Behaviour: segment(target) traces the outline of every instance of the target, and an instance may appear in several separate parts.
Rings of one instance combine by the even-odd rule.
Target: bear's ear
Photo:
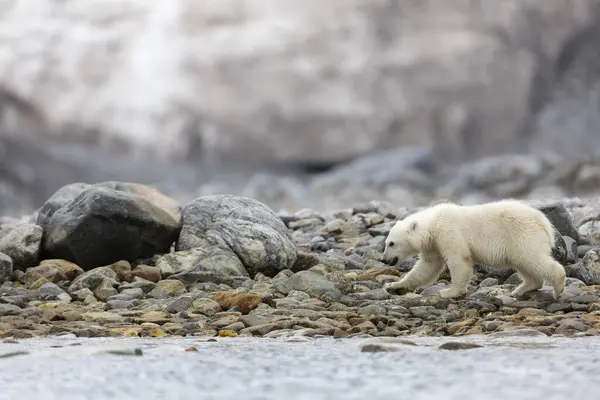
[[[413,221],[409,226],[409,227],[408,231],[410,232],[416,230],[418,223],[417,225],[417,221]]]

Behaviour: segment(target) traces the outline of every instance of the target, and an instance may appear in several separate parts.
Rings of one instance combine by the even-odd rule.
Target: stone
[[[119,294],[112,297],[116,298],[118,295],[120,299],[127,300],[140,299],[144,297],[144,293],[143,289],[138,287],[132,288],[124,288],[120,287]]]
[[[143,197],[117,190],[101,187],[91,187],[82,191],[70,202],[57,209],[50,217],[43,222],[44,236],[42,243],[44,258],[61,258],[75,263],[86,271],[97,267],[111,264],[120,260],[132,261],[160,253],[167,253],[176,239],[181,227],[181,221],[176,219],[169,213],[154,205]]]
[[[139,183],[112,181],[106,181],[95,184],[90,184],[78,182],[65,185],[61,187],[48,198],[37,213],[36,221],[39,226],[44,226],[47,222],[57,210],[72,202],[78,196],[86,190],[95,187],[106,188],[136,195],[144,198],[149,202],[171,215],[176,220],[181,220],[181,208],[178,202],[172,199],[153,188]]]
[[[92,291],[99,287],[106,279],[109,284],[115,287],[118,286],[117,275],[113,270],[107,267],[98,267],[80,275],[73,281],[69,287],[69,292],[71,293],[86,288]]]
[[[289,278],[276,281],[273,284],[274,289],[283,294],[288,294],[292,291],[301,291],[317,298],[328,292],[340,292],[336,284],[328,280],[322,275],[316,272],[307,270],[296,273]]]
[[[560,264],[564,266],[570,264],[569,257],[569,251],[566,246],[566,243],[563,237],[555,230],[556,235],[555,236],[555,240],[554,245],[552,251],[552,255]]]
[[[154,289],[156,285],[156,283],[147,280],[139,277],[134,277],[133,281],[130,283],[125,283],[121,285],[121,289],[133,288],[137,288],[141,289],[144,293],[147,293]]]
[[[85,271],[77,265],[68,261],[59,259],[47,259],[40,262],[40,266],[50,266],[56,269],[62,273],[69,281],[73,281],[73,280]]]
[[[563,204],[559,203],[555,203],[553,204],[548,204],[536,207],[541,211],[542,211],[562,236],[567,236],[573,239],[577,244],[580,240],[578,231],[574,225],[569,213]]]
[[[104,307],[108,310],[127,310],[132,308],[138,305],[140,301],[134,300],[126,300],[110,299],[106,301],[106,306]]]
[[[161,325],[165,323],[169,322],[170,318],[169,314],[163,311],[150,311],[143,314],[135,320],[139,323],[144,323],[148,326],[154,326],[147,323]]]
[[[213,300],[218,303],[223,310],[228,310],[236,306],[240,308],[240,310],[243,314],[247,314],[251,311],[255,309],[258,305],[262,303],[274,305],[272,302],[263,295],[259,294],[249,293],[223,292],[218,292],[213,296]]]
[[[578,230],[580,238],[592,247],[598,247],[600,244],[600,220],[595,219],[586,222],[579,226]]]
[[[555,331],[555,334],[571,335],[571,332],[582,332],[587,330],[589,326],[582,321],[571,319],[562,319],[559,324]]]
[[[107,323],[120,322],[124,321],[124,318],[118,314],[111,312],[88,312],[81,315],[81,316],[84,321],[87,321],[101,323]]]
[[[71,300],[71,297],[62,289],[54,283],[49,282],[42,285],[38,290],[38,299],[44,301],[52,301],[62,299],[66,299]]]
[[[0,284],[11,280],[11,277],[13,273],[13,266],[12,259],[7,255],[3,253],[0,253]]]
[[[297,257],[291,269],[293,272],[297,272],[309,269],[313,267],[321,262],[321,257],[316,253],[302,251],[298,249],[297,253]]]
[[[159,282],[162,278],[161,270],[157,267],[145,265],[143,264],[139,264],[133,269],[132,274],[133,276],[141,278],[155,283]]]
[[[132,270],[131,266],[129,262],[125,260],[121,260],[106,266],[113,270],[117,275],[118,280],[121,281],[129,282],[133,279]]]
[[[32,288],[35,282],[42,278],[43,278],[48,282],[56,283],[69,280],[65,274],[50,264],[46,264],[35,267],[29,268],[25,271],[25,275],[23,277],[23,281],[26,287]]]
[[[115,281],[108,279],[104,279],[93,291],[95,298],[101,301],[105,302],[111,297],[118,294],[118,291],[115,286],[116,286]]]
[[[462,350],[478,348],[484,347],[481,345],[473,343],[459,342],[446,342],[442,344],[441,344],[438,348],[442,350]]]
[[[193,301],[193,297],[188,294],[183,294],[171,302],[166,306],[165,311],[169,313],[177,313],[188,310],[188,308],[192,305]]]
[[[297,258],[297,251],[287,228],[281,219],[268,207],[262,203],[249,198],[230,195],[211,195],[197,198],[183,207],[183,225],[174,250],[181,251],[196,249],[218,249],[233,256],[237,257],[251,277],[255,276],[259,272],[267,276],[272,277],[282,270],[292,268]]]
[[[579,257],[578,254],[578,248],[576,240],[568,236],[562,236],[563,240],[564,240],[565,244],[566,251],[565,264],[569,265],[577,262]]]
[[[600,249],[593,249],[588,251],[580,261],[575,264],[564,266],[568,277],[579,279],[587,285],[596,285],[600,284]]]
[[[240,260],[235,253],[223,249],[211,247],[207,249],[198,248],[185,251],[175,251],[158,258],[156,262],[156,266],[160,271],[163,278],[177,279],[189,286],[199,282],[210,282],[218,284],[230,284],[243,281],[248,278],[248,273]]]
[[[15,315],[19,315],[22,311],[21,308],[15,305],[11,304],[0,304],[0,317]]]
[[[185,293],[186,289],[184,285],[181,281],[172,279],[166,279],[158,282],[154,288],[148,294],[148,296],[154,298],[159,299],[163,299],[180,296]]]
[[[361,342],[360,349],[361,352],[389,352],[408,351],[412,347],[416,347],[417,344],[409,340],[404,339],[400,338],[388,337],[382,337],[378,338],[368,339]]]
[[[93,292],[88,288],[84,288],[77,290],[73,291],[69,291],[73,299],[77,301],[81,301],[82,302],[86,300],[86,298],[93,297]]]
[[[214,315],[218,312],[221,312],[222,310],[220,306],[216,301],[206,298],[200,298],[193,301],[190,310],[192,310],[199,313],[210,317]]]
[[[42,227],[34,224],[23,223],[16,226],[7,233],[0,237],[0,252],[9,256],[12,260],[14,269],[22,270],[37,265],[40,257],[42,236]]]

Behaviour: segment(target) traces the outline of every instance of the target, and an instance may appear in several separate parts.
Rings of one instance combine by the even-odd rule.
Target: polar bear
[[[542,212],[517,200],[509,199],[484,204],[463,206],[449,202],[442,202],[410,215],[393,226],[386,239],[382,260],[387,263],[397,263],[418,254],[419,259],[412,269],[399,281],[386,285],[386,289],[392,292],[399,289],[410,291],[431,285],[436,282],[446,262],[451,276],[451,287],[440,291],[440,296],[447,298],[459,297],[466,294],[468,284],[472,276],[474,263],[494,267],[513,267],[524,281],[510,294],[517,297],[541,288],[546,280],[552,283],[556,298],[561,297],[565,284],[565,269],[551,256],[555,232],[551,223]]]

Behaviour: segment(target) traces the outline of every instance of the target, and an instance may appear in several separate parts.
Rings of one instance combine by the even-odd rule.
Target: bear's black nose
[[[393,266],[395,266],[399,261],[398,257],[394,257],[390,259],[384,259],[383,262],[388,265]]]

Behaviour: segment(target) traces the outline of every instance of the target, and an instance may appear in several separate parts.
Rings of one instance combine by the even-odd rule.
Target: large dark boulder
[[[542,211],[554,226],[559,233],[564,236],[569,236],[577,242],[580,242],[579,234],[573,223],[573,222],[569,213],[563,204],[557,203],[540,206],[537,208]]]
[[[42,247],[44,255],[49,258],[61,258],[75,263],[85,270],[110,264],[120,260],[134,261],[141,258],[150,257],[158,253],[167,253],[177,238],[182,221],[144,197],[133,193],[100,186],[91,186],[83,191],[67,202],[50,213],[42,214],[41,223],[44,233]]]

